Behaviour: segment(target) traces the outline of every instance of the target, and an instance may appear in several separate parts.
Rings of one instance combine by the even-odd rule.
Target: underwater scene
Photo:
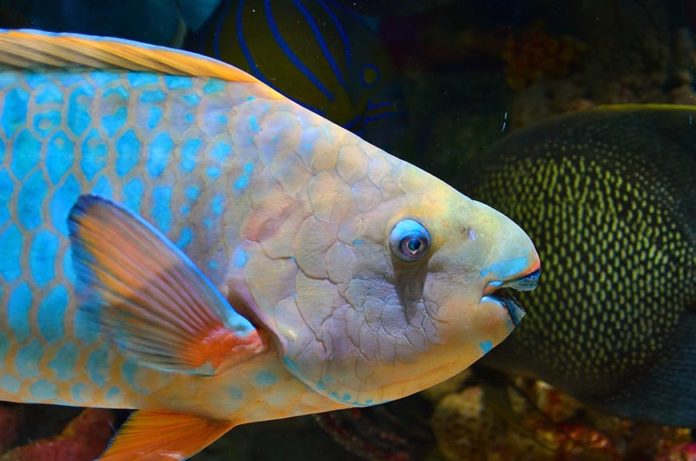
[[[131,461],[135,460],[252,461],[696,461],[696,0],[0,0],[0,461]]]

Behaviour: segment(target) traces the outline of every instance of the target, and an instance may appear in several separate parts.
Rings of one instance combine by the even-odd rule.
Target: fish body
[[[225,0],[207,26],[193,41],[192,49],[225,61],[241,68],[275,89],[313,111],[344,127],[356,132],[381,145],[399,137],[398,130],[403,121],[400,86],[394,67],[377,33],[375,21],[366,18],[334,1],[314,0],[299,2],[291,0]]]
[[[188,31],[197,31],[218,6],[221,0],[122,0],[118,2],[97,2],[86,0],[0,0],[0,27],[30,27],[59,32],[70,32],[113,36],[155,44],[179,47]]]
[[[539,261],[529,237],[503,214],[469,199],[424,172],[389,155],[338,126],[296,104],[242,71],[214,60],[174,50],[112,39],[8,30],[0,33],[0,300],[0,400],[137,409],[103,459],[109,460],[192,455],[237,424],[335,409],[376,404],[413,393],[459,372],[505,338],[518,319],[519,308],[495,296],[496,288],[538,278]]]
[[[501,369],[540,378],[584,401],[627,418],[679,426],[696,427],[696,256],[696,108],[687,106],[615,106],[561,116],[512,134],[479,158],[480,162],[464,191],[506,212],[530,233],[547,265],[539,291],[519,295],[529,313],[522,326],[483,362]]]

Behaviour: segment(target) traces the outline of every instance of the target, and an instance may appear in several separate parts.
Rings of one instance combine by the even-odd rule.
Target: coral
[[[653,1],[610,0],[605,2],[587,2],[567,14],[576,18],[579,38],[593,53],[584,53],[575,70],[564,77],[548,75],[526,87],[519,87],[513,98],[510,114],[512,128],[518,128],[557,114],[585,109],[604,104],[649,103],[696,104],[696,48],[692,31],[685,29],[671,30],[662,3]]]
[[[4,452],[14,445],[19,437],[23,417],[22,406],[4,405],[0,405],[0,453]]]
[[[96,458],[105,448],[110,438],[113,434],[113,426],[115,418],[113,411],[100,409],[86,409],[76,418],[69,423],[60,435],[52,437],[43,438],[22,446],[11,449],[0,456],[0,461],[90,461]],[[13,442],[17,437],[16,433]]]
[[[690,442],[692,443],[685,443],[666,448],[661,451],[655,459],[655,461],[696,461],[696,443]]]
[[[480,461],[516,459],[523,461],[541,460],[546,453],[543,447],[509,430],[506,421],[487,410],[485,392],[482,386],[474,386],[465,389],[459,393],[450,395],[443,399],[437,407],[433,419],[433,426],[440,450],[446,459],[453,460],[465,459],[473,461]]]
[[[506,80],[509,86],[514,89],[524,88],[544,78],[560,78],[568,75],[573,66],[577,65],[586,48],[584,44],[577,39],[567,35],[559,38],[553,37],[546,32],[542,21],[537,21],[534,25],[517,33],[509,34],[502,47],[500,55],[505,65]]]
[[[475,461],[522,460],[547,461],[610,461],[628,459],[667,461],[696,460],[696,444],[692,444],[688,430],[634,423],[594,411],[565,394],[540,381],[516,379],[513,385],[507,386],[485,384],[471,385],[442,399],[438,404],[433,415],[433,426],[440,450],[445,458],[452,461],[464,459]]]
[[[468,371],[424,393],[384,406],[329,413],[315,416],[321,426],[358,459],[388,461],[446,460],[451,461],[621,461],[696,461],[696,447],[688,429],[657,426],[628,421],[594,410],[542,381],[520,378],[513,379],[489,370],[476,369],[473,373]],[[430,420],[438,450],[423,450],[429,443],[430,432],[423,422]],[[433,402],[436,406],[422,405],[424,401]]]

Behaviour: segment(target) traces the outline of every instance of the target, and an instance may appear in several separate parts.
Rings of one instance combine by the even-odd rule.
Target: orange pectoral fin
[[[108,449],[100,456],[99,461],[163,461],[184,460],[194,455],[215,441],[234,426],[230,422],[216,421],[189,414],[141,410],[134,413],[123,426]]]
[[[95,298],[80,307],[113,344],[145,366],[171,372],[212,376],[221,368],[247,360],[266,350],[268,345],[265,335],[234,309],[188,257],[152,226],[115,203],[93,196],[81,196],[70,212],[69,221],[71,245],[79,286]]]

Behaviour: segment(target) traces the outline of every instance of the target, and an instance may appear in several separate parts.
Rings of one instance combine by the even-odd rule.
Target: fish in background
[[[32,28],[58,32],[72,32],[124,38],[153,44],[179,47],[188,32],[198,30],[218,6],[221,0],[0,0],[0,27],[11,28]]]
[[[333,0],[225,0],[201,31],[190,36],[185,48],[220,59],[239,67],[305,107],[354,132],[382,148],[393,147],[403,135],[406,115],[403,109],[400,81],[394,67],[377,32],[378,20],[361,15]]]
[[[613,106],[556,117],[515,132],[478,157],[460,190],[503,211],[517,221],[533,238],[546,267],[538,290],[518,296],[529,315],[511,337],[482,361],[499,369],[542,379],[581,400],[625,418],[668,425],[696,428],[696,107],[660,105]]]
[[[515,223],[486,205],[471,200],[425,172],[378,149],[348,131],[293,102],[242,71],[218,61],[182,51],[114,39],[30,31],[2,31],[0,39],[0,400],[111,408],[137,408],[103,456],[104,461],[190,457],[235,426],[252,422],[381,403],[409,395],[458,373],[505,339],[524,313],[512,298],[498,296],[499,288],[531,289],[538,278],[540,264],[531,240]]]

